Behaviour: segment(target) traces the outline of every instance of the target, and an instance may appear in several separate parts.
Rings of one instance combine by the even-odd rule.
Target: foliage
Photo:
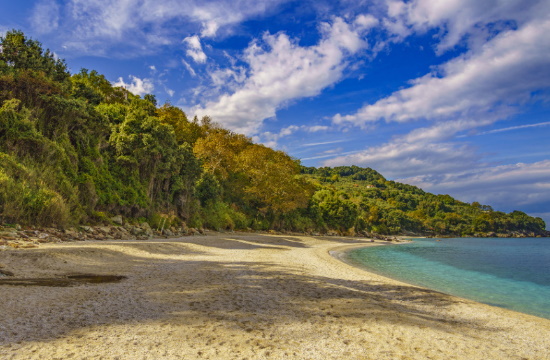
[[[481,236],[503,234],[518,235],[522,234],[537,235],[545,234],[545,224],[542,219],[531,217],[524,213],[517,211],[507,214],[493,210],[490,206],[477,203],[468,204],[457,200],[448,195],[436,195],[428,193],[414,186],[387,180],[375,170],[353,166],[344,166],[333,168],[302,168],[303,175],[311,181],[317,181],[320,187],[313,197],[313,201],[310,207],[323,225],[333,229],[342,231],[352,224],[356,230],[385,234],[400,234],[404,233],[415,234],[452,236]],[[357,205],[357,210],[352,206]]]
[[[433,195],[413,186],[388,181],[375,170],[353,166],[330,168],[305,168],[286,154],[255,143],[249,138],[220,127],[208,117],[189,119],[181,109],[170,104],[158,105],[154,95],[137,96],[122,88],[113,86],[102,74],[84,69],[71,76],[64,61],[57,59],[37,41],[27,38],[21,31],[8,31],[0,40],[0,222],[64,226],[81,223],[108,223],[111,216],[121,214],[131,219],[147,220],[155,228],[181,225],[184,220],[189,226],[222,229],[288,230],[306,232],[336,231],[346,235],[362,231],[394,234],[408,232],[429,234],[464,235],[523,232],[542,233],[545,226],[543,221],[518,211],[507,214],[492,210],[491,206],[461,203],[447,195]]]

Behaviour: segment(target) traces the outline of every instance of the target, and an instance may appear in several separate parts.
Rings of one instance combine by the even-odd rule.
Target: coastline
[[[92,284],[64,287],[24,286],[0,286],[4,316],[0,320],[0,357],[8,359],[71,358],[119,358],[262,359],[397,359],[466,359],[511,358],[545,359],[550,357],[550,321],[545,319],[483,304],[410,285],[374,274],[341,261],[330,254],[353,247],[379,245],[353,238],[228,233],[212,235],[142,241],[93,241],[43,245],[36,249],[0,251],[0,264],[20,278],[51,278],[73,273],[109,274],[127,276],[121,283]]]

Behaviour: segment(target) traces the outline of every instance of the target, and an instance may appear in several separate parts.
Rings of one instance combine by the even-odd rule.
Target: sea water
[[[346,259],[355,265],[376,273],[412,284],[434,289],[445,293],[550,319],[550,238],[445,238],[439,239],[415,239],[412,243],[370,247],[352,250],[346,254]]]

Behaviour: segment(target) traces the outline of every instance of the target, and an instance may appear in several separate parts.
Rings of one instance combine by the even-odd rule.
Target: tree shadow
[[[343,321],[364,324],[383,322],[401,326],[426,327],[449,333],[465,329],[491,332],[501,330],[467,319],[446,317],[441,309],[451,306],[461,300],[437,292],[410,286],[400,286],[371,281],[345,280],[329,277],[307,275],[298,268],[287,268],[270,262],[219,261],[184,259],[178,257],[186,251],[186,247],[161,241],[154,243],[157,247],[121,242],[120,247],[128,246],[128,252],[94,248],[82,253],[77,247],[51,250],[46,254],[60,260],[79,263],[83,272],[123,275],[128,278],[120,283],[89,285],[61,288],[0,286],[0,295],[6,307],[15,310],[0,317],[0,345],[26,341],[57,339],[72,331],[102,325],[133,324],[162,321],[189,326],[202,326],[212,322],[229,329],[246,332],[303,323],[338,323]],[[298,242],[283,236],[276,245]],[[241,250],[233,239],[224,240],[220,242],[225,246],[224,241],[233,243],[232,249]],[[136,250],[149,253],[150,257],[131,255]],[[155,254],[173,254],[168,259],[161,259]],[[190,238],[190,243],[204,244],[200,241]],[[63,272],[64,266],[60,265],[54,272]],[[33,255],[29,263],[35,263],[37,257]],[[45,252],[35,251],[37,255],[46,256]],[[250,241],[246,236],[236,240]],[[250,246],[245,250],[253,250],[258,247]],[[21,333],[12,329],[24,329]],[[141,271],[135,271],[137,265]]]

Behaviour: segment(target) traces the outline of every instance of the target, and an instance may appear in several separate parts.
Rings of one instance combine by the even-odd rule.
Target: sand
[[[550,359],[550,320],[485,305],[397,282],[350,266],[328,254],[345,246],[368,245],[372,243],[351,238],[291,236],[227,233],[171,239],[140,241],[92,241],[45,245],[36,249],[0,251],[0,267],[14,273],[16,278],[57,278],[72,274],[124,275],[128,278],[118,283],[84,284],[66,287],[0,285],[0,359],[438,359]]]

